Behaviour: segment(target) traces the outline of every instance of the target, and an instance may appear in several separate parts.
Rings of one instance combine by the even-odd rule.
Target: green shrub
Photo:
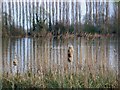
[[[84,27],[83,31],[89,33],[93,34],[96,33],[101,33],[100,29],[99,28],[99,27],[89,24],[85,24]]]

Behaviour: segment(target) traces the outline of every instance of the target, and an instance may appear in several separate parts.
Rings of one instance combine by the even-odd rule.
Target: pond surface
[[[61,74],[70,73],[78,73],[86,69],[85,67],[88,67],[88,70],[92,70],[95,72],[99,72],[103,73],[107,71],[111,70],[114,72],[118,72],[118,48],[118,44],[117,39],[113,38],[109,39],[104,38],[100,39],[97,39],[89,41],[83,38],[77,38],[62,40],[57,40],[53,38],[48,39],[42,38],[3,38],[2,41],[2,63],[3,75],[7,75],[17,73],[23,74],[28,71],[30,71],[35,74],[48,72],[49,71],[56,72]],[[67,60],[67,53],[68,45],[69,45],[72,44],[74,48],[74,51],[73,60],[70,64]],[[18,64],[19,65],[15,66],[13,64],[13,60],[17,58]]]

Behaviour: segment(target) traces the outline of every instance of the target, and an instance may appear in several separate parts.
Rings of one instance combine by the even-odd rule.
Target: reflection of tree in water
[[[61,40],[53,39],[51,42],[51,39],[46,39],[38,38],[30,39],[32,38],[14,39],[10,38],[12,39],[4,39],[3,42],[3,71],[4,75],[12,74],[14,72],[13,65],[13,61],[15,57],[16,54],[19,62],[16,69],[18,70],[18,73],[25,73],[26,71],[30,71],[34,73],[35,74],[39,72],[44,73],[49,72],[50,70],[53,72],[58,72],[61,74],[74,73],[78,73],[86,68],[92,73],[102,72],[103,74],[111,69],[113,69],[111,65],[107,63],[111,62],[110,61],[110,55],[109,55],[113,50],[115,47],[111,48],[110,49],[109,45],[113,44],[114,46],[117,45],[112,43],[110,44],[108,40],[106,43],[107,38],[106,40],[102,40],[88,41],[84,39],[77,39],[77,38],[73,40]],[[68,63],[67,58],[68,47],[69,41],[72,45],[73,43],[74,49],[73,62],[71,62],[71,64]],[[116,60],[113,61],[116,63]],[[117,58],[112,58],[115,59]]]

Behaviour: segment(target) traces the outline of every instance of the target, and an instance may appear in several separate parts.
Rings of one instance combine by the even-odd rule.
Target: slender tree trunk
[[[25,18],[24,7],[24,0],[22,3],[22,13],[23,19],[22,19],[23,31],[24,33],[24,24]]]
[[[90,0],[89,5],[89,21],[91,24],[92,20],[91,22],[92,18],[91,20],[92,14],[92,4],[91,0]]]
[[[56,22],[59,20],[57,19],[58,13],[58,3],[57,0],[55,4],[57,5],[55,5],[56,7]]]
[[[7,15],[7,3],[5,1],[5,13],[4,13],[5,15],[4,19],[5,17],[5,25],[7,31],[8,29],[8,27],[7,18],[8,20]]]
[[[15,20],[14,16],[15,18],[14,13],[14,1],[12,0],[12,11],[13,11],[12,16],[13,18],[12,17],[13,20],[12,22],[13,24],[12,23],[13,27],[15,27],[14,22],[15,24]]]
[[[63,5],[62,15],[63,13],[62,18],[63,23],[65,23],[65,2],[63,2],[62,7]]]
[[[42,11],[43,15],[42,13],[43,17],[42,20],[46,19],[45,18],[45,12],[44,8],[45,4],[46,3],[42,2],[43,7],[42,8],[43,10]]]
[[[66,23],[66,2],[64,2],[64,26]]]
[[[93,13],[92,24],[95,25],[94,21],[95,15],[94,11],[96,10],[94,10],[95,8],[94,9],[95,5],[94,2],[95,4],[94,0],[92,3],[93,3],[92,9],[93,7]]]
[[[48,6],[48,1],[46,1],[46,17],[48,22],[49,18],[47,17],[49,17]],[[48,24],[47,25],[48,27]]]
[[[61,8],[61,4],[62,4],[61,0],[60,0],[59,5],[59,20],[61,23],[61,10],[62,12]]]
[[[21,4],[22,4],[19,0],[19,25],[21,30],[21,25],[22,27],[21,22],[21,11],[22,13],[21,8]]]
[[[26,19],[25,17],[27,27],[26,36],[28,33],[28,10],[27,5],[28,7],[27,2],[25,2],[25,6],[26,10],[25,15],[26,13]]]
[[[52,24],[51,20],[52,16],[51,18],[51,2],[49,2],[49,30],[51,33],[52,29],[52,25],[51,22]]]
[[[96,2],[96,21],[95,22],[97,26],[98,24],[98,2]]]
[[[107,34],[109,32],[108,27],[108,19],[109,15],[108,17],[109,12],[108,8],[109,6],[109,2],[106,2],[106,26]]]
[[[54,27],[54,2],[52,2],[52,24]],[[55,32],[54,29],[55,28],[52,28],[53,32]]]
[[[120,2],[118,2],[118,35],[120,35]],[[120,80],[120,79],[119,78],[119,80]],[[120,84],[119,83],[119,85],[120,85]]]
[[[36,2],[32,2],[32,19],[33,31],[35,31],[35,15],[34,12],[35,14],[34,7],[34,3]]]
[[[17,17],[18,17],[18,2],[15,2],[16,8],[16,18]],[[16,19],[16,23],[17,25],[16,25],[18,29],[18,19],[19,18],[17,18]]]
[[[88,0],[86,0],[86,17],[85,17],[87,21],[88,24]]]
[[[9,35],[11,32],[11,2],[8,2],[9,14]]]
[[[68,34],[69,28],[69,2],[66,2],[66,22],[67,30],[66,30]]]
[[[82,31],[81,18],[81,2],[79,2],[79,7],[78,5],[79,12],[78,10],[79,14],[79,29],[78,33],[80,34],[81,30]]]
[[[105,28],[105,21],[104,23],[105,19],[104,21],[104,14],[105,16],[104,11],[105,13],[104,6],[104,0],[103,0],[102,5],[102,19],[103,23],[102,21],[103,25],[103,29],[102,32],[104,32]]]
[[[5,34],[8,35],[8,20],[7,7],[7,2],[5,2],[5,13],[4,11],[5,17],[4,15],[5,23],[5,27],[6,31]]]
[[[118,41],[119,39],[120,41],[120,0],[118,3],[118,27],[117,31],[118,35],[117,33],[118,37],[118,40],[117,39],[118,42],[119,43],[118,45],[118,88],[120,88],[120,71],[119,73],[120,67],[120,55],[119,57],[120,54],[119,49],[120,51],[120,47],[119,46],[120,45],[119,41]]]
[[[76,16],[75,14],[76,20],[76,24],[74,25],[76,25],[75,29],[75,33],[78,33],[78,1],[76,0],[76,9],[75,7],[76,11],[75,9],[76,13]]]
[[[3,12],[4,6],[4,2],[2,2],[2,33],[3,33],[4,21],[3,13],[4,11]]]
[[[30,1],[29,3],[29,22],[30,20],[29,27],[30,31],[29,31],[31,34],[31,17],[32,19],[31,14],[32,10],[31,5],[32,5]]]
[[[101,21],[101,11],[100,7],[101,9],[100,3],[101,5],[100,0],[98,2],[98,25],[100,26],[101,25],[100,21],[101,23],[100,19]]]
[[[72,21],[71,19],[72,22],[71,23],[73,27],[74,23],[74,2],[72,2],[72,7],[71,12],[72,14],[70,15],[72,15],[71,17]],[[75,35],[75,31],[74,29],[74,33]]]
[[[111,18],[112,19],[111,23],[112,22],[111,28],[112,27],[111,29],[118,34],[118,29],[119,23],[118,19],[119,21],[118,17],[119,18],[118,6],[118,2],[113,2],[113,12],[114,10],[113,15]]]

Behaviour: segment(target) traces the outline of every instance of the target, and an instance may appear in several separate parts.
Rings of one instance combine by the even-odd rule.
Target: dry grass
[[[20,74],[15,74],[14,76],[12,72],[6,76],[7,75],[3,75],[3,87],[14,88],[14,87],[19,88],[28,88],[32,87],[41,88],[78,88],[114,88],[118,87],[118,79],[117,74],[114,69],[111,69],[109,65],[108,53],[109,49],[107,44],[108,44],[107,40],[105,40],[102,42],[101,42],[97,40],[93,43],[95,43],[95,46],[91,46],[93,45],[89,44],[93,42],[88,42],[84,40],[81,39],[82,45],[86,47],[77,48],[79,47],[74,47],[75,51],[74,56],[74,62],[68,63],[67,58],[67,49],[63,49],[53,48],[51,49],[49,44],[44,41],[40,41],[40,39],[38,39],[39,41],[36,42],[33,48],[34,49],[35,49],[35,53],[34,50],[33,50],[31,54],[32,54],[32,56],[31,60],[28,60],[28,61],[30,68],[27,68],[27,70],[30,69],[30,71],[26,72],[23,74],[19,71]],[[4,72],[10,66],[8,61],[6,59],[3,60]],[[25,69],[25,68],[21,66],[21,64],[17,66],[17,68],[21,68]],[[64,46],[68,45],[67,44],[67,42],[65,42],[61,44]],[[7,48],[6,44],[3,46]],[[79,53],[78,54],[78,49],[81,52]],[[5,55],[6,58],[7,56],[7,54],[3,54]],[[8,63],[8,66],[5,64]],[[33,73],[34,71],[35,73],[35,74]],[[35,57],[34,54],[36,55]],[[39,70],[38,72],[36,71]],[[48,50],[47,48],[48,46]]]
[[[9,75],[9,77],[5,77],[4,75],[3,80],[3,88],[33,88],[33,87],[36,88],[117,88],[118,86],[117,78],[116,74],[115,74],[111,72],[106,72],[103,76],[102,73],[95,74],[97,75],[95,77],[94,74],[85,70],[84,70],[82,71],[78,74],[74,73],[69,74],[65,74],[64,76],[57,73],[53,73],[50,71],[46,73],[36,74],[35,75],[31,72],[28,72],[23,75],[17,74],[13,76],[14,75]]]

